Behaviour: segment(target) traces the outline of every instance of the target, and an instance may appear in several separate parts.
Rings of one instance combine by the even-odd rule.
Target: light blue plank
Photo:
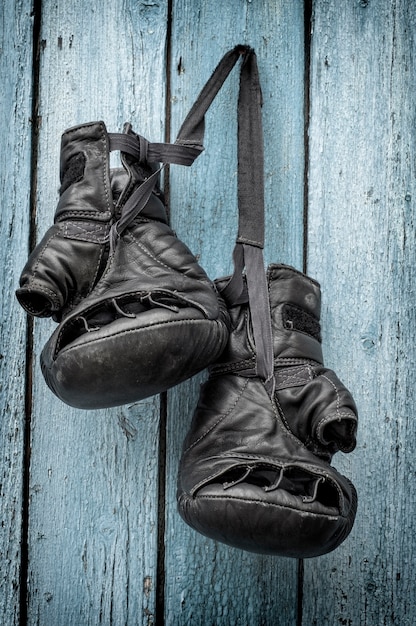
[[[80,626],[102,624],[153,624],[155,611],[157,542],[157,487],[159,398],[110,410],[87,412],[69,408],[54,397],[44,383],[38,361],[40,351],[54,326],[53,321],[39,320],[35,326],[35,367],[31,448],[32,456],[30,479],[30,561],[28,606],[29,624]],[[167,17],[165,4],[118,0],[110,3],[56,2],[45,0],[42,4],[42,41],[40,106],[41,124],[38,170],[37,222],[40,237],[53,220],[59,184],[59,151],[61,132],[73,125],[103,118],[110,131],[120,131],[124,121],[132,121],[133,127],[155,141],[161,141],[165,106],[165,44]]]
[[[351,456],[338,459],[336,464],[353,479],[359,491],[359,509],[355,528],[346,543],[332,555],[305,563],[304,625],[363,624],[389,624],[412,625],[416,622],[415,581],[416,434],[414,417],[415,395],[415,284],[416,250],[415,244],[416,66],[416,16],[412,0],[365,2],[315,1],[313,32],[310,147],[309,271],[322,282],[324,294],[325,357],[354,392],[361,416],[357,450]]]
[[[6,0],[0,7],[0,73],[2,85],[0,95],[0,180],[1,200],[0,223],[0,265],[1,269],[0,316],[0,334],[1,338],[0,359],[0,556],[0,623],[12,626],[19,623],[19,606],[22,512],[22,487],[24,451],[25,405],[24,397],[25,377],[26,317],[14,298],[20,260],[27,254],[28,238],[30,179],[32,68],[32,33],[31,2]]]
[[[253,3],[234,0],[228,3],[175,0],[173,7],[172,48],[172,138],[202,86],[224,53],[238,43],[248,43],[257,50],[264,100],[265,157],[266,163],[267,241],[266,256],[268,261],[282,261],[302,267],[303,211],[303,3],[271,2]],[[232,549],[202,537],[186,526],[177,514],[175,497],[177,465],[184,436],[197,402],[200,381],[205,378],[204,374],[170,392],[168,398],[168,436],[165,613],[165,624],[170,625],[207,625],[259,624],[276,626],[296,623],[297,581],[297,561],[263,557]],[[205,152],[189,170],[171,167],[171,217],[174,228],[198,257],[212,279],[231,271],[231,254],[237,230],[236,179],[236,108],[238,85],[238,72],[234,70],[207,115]]]

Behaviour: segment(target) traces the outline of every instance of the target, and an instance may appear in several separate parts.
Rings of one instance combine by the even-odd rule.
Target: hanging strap
[[[268,286],[263,257],[264,237],[264,169],[263,136],[261,113],[262,99],[256,56],[254,50],[250,50],[244,57],[240,77],[240,86],[238,108],[238,208],[239,212],[238,233],[233,255],[234,271],[230,280],[221,293],[229,305],[237,304],[248,300],[256,352],[256,373],[263,381],[270,396],[274,395],[274,365],[273,342]],[[244,267],[246,281],[244,281]]]
[[[119,150],[129,154],[142,163],[150,162],[173,163],[183,165],[190,166],[200,154],[202,150],[197,146],[188,145],[186,146],[164,143],[152,143],[147,141],[143,136],[137,135],[130,135],[118,133],[108,133],[110,144],[110,150]]]
[[[180,129],[174,144],[162,143],[150,143],[143,137],[135,134],[119,133],[109,133],[110,150],[118,150],[127,153],[136,158],[139,163],[160,162],[164,164],[148,178],[133,192],[124,205],[120,219],[112,226],[110,234],[110,247],[112,252],[118,238],[122,233],[134,220],[147,204],[154,189],[160,173],[166,163],[172,163],[190,166],[204,149],[203,144],[205,125],[205,114],[231,71],[240,57],[250,50],[249,46],[238,45],[227,53],[221,60],[204,87],[185,119]]]
[[[174,144],[151,143],[141,136],[133,134],[109,134],[111,150],[120,150],[129,154],[142,163],[155,161],[163,163],[175,163],[190,166],[203,150],[205,126],[205,114],[237,61],[242,55],[238,109],[238,204],[239,214],[237,239],[233,254],[234,272],[229,282],[221,293],[230,306],[248,301],[256,350],[256,374],[262,379],[269,394],[274,394],[274,366],[273,343],[267,281],[263,257],[264,235],[264,170],[263,137],[261,114],[262,99],[255,51],[247,46],[239,45],[228,52],[222,59],[201,92],[182,124]],[[124,206],[121,217],[112,228],[110,243],[113,249],[117,238],[132,222],[148,202],[163,166],[145,180],[131,195]]]
[[[240,57],[250,50],[249,46],[239,45],[225,54],[201,91],[198,97],[185,119],[179,131],[174,144],[164,143],[150,143],[144,137],[137,135],[129,135],[117,133],[109,133],[110,150],[120,150],[129,154],[143,162],[153,162],[172,163],[190,166],[204,149],[203,145],[205,126],[205,115],[224,82]]]

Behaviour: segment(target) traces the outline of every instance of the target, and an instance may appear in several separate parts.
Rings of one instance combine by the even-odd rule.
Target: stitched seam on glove
[[[91,283],[90,282],[89,293],[90,293],[92,289],[96,282],[101,264],[102,259],[104,255],[104,249],[102,246],[97,260],[94,274]]]
[[[160,265],[171,272],[181,276],[186,276],[186,274],[178,269],[173,268],[166,264],[153,254],[151,252],[149,248],[140,242],[130,233],[127,232],[122,235],[127,246],[134,246],[136,245],[146,254]],[[212,282],[208,277],[204,278],[197,278],[191,277],[191,280],[195,280],[197,282],[208,286],[213,289],[213,294],[217,296],[217,291],[216,291]],[[112,265],[114,261],[115,255],[114,253],[109,259],[105,272],[103,276],[104,276],[109,272]],[[134,257],[132,261],[135,261]],[[196,265],[197,263],[196,259],[195,261]]]
[[[332,380],[325,375],[322,375],[322,378],[326,379],[331,385],[335,391],[337,399],[336,415],[338,420],[340,417],[340,398],[338,388]],[[350,431],[350,437],[352,437],[353,433],[353,427],[351,424]],[[341,450],[345,450],[345,448],[338,444]],[[347,450],[350,449],[350,445],[347,449]],[[320,438],[319,435],[318,433],[318,438]],[[321,443],[323,443],[322,440]]]
[[[112,333],[111,338],[119,336],[126,335],[137,332],[147,332],[150,327],[154,328],[163,326],[193,324],[191,325],[204,324],[212,325],[213,324],[222,325],[216,320],[212,320],[204,319],[200,320],[190,319],[183,319],[181,320],[172,320],[163,322],[147,323],[145,327],[136,328]],[[82,345],[84,346],[90,343],[104,341],[108,342],[110,337],[108,336],[97,338],[91,337],[90,341],[84,341]],[[61,349],[59,347],[60,340],[63,333],[63,329],[61,329],[56,341],[57,348],[54,354],[54,360],[56,359]],[[79,348],[79,346],[66,346],[62,351],[69,352]],[[89,334],[93,335],[95,331],[91,331]]]
[[[212,495],[196,495],[193,499],[206,500],[224,500],[259,503],[266,507],[269,506],[297,511],[301,510],[303,514],[318,517],[323,517],[333,519],[334,521],[341,517],[347,519],[349,516],[341,512],[337,515],[329,514],[329,513],[309,511],[304,508],[305,504],[299,508],[283,504],[266,501],[261,499],[247,498],[228,496],[224,496],[220,495],[216,496]]]
[[[275,395],[273,400],[271,404],[274,413],[278,421],[282,427],[286,430],[288,435],[299,445],[301,445],[305,449],[307,449],[306,445],[299,439],[297,438],[291,430],[286,420],[284,412],[277,396]],[[276,411],[275,405],[279,409]]]
[[[324,441],[321,436],[321,431],[326,424],[333,421],[338,422],[342,421],[343,418],[348,419],[349,423],[352,420],[356,423],[358,422],[357,416],[350,410],[348,411],[338,411],[322,418],[318,423],[316,429],[316,435],[319,442],[325,446],[329,446],[328,442]],[[345,452],[348,452],[353,450],[355,446],[354,440],[348,444],[346,444],[337,440],[335,442],[339,449]],[[350,423],[348,429],[348,435],[352,440],[354,437],[354,431],[355,427],[354,423]]]
[[[136,239],[133,236],[131,241],[127,242],[127,246],[136,245],[146,254],[155,261],[161,266],[173,273],[175,273],[181,276],[184,276],[184,273],[177,269],[173,268],[165,263],[152,253],[149,248]],[[211,285],[211,281],[205,279],[193,278],[193,280]]]
[[[44,240],[44,244],[39,253],[36,260],[31,272],[33,277],[34,276],[39,266],[43,260],[43,256],[48,248],[50,243],[53,239],[58,237],[60,233],[54,232],[50,234],[48,238],[46,238],[48,230],[44,235],[44,239],[42,239],[40,243],[39,241],[39,246]]]
[[[66,238],[76,240],[80,240],[92,243],[103,244],[108,240],[108,234],[109,226],[106,224],[98,224],[89,229],[83,228],[82,224],[72,221],[67,221],[62,224],[63,228],[63,236]],[[70,232],[71,228],[79,232]]]
[[[239,374],[240,371],[251,367],[253,370],[253,374],[255,374],[255,370],[254,368],[255,362],[253,358],[240,361],[233,363],[228,363],[220,366],[218,365],[213,366],[211,371],[212,375],[218,375],[226,373],[234,373],[242,377],[246,377],[242,374]]]
[[[232,413],[239,402],[242,396],[245,391],[248,384],[248,379],[247,379],[242,389],[238,395],[235,401],[228,411],[220,417],[214,425],[208,430],[204,433],[194,442],[184,450],[183,454],[187,453],[190,450],[209,434],[213,430],[225,419]]]
[[[323,365],[320,363],[312,359],[307,359],[299,357],[275,357],[274,364],[276,368],[284,367],[294,365],[292,366],[299,365],[309,365],[314,366],[319,365],[317,366]]]
[[[62,212],[58,219],[57,219],[55,223],[60,224],[70,219],[78,219],[83,218],[90,219],[92,218],[98,220],[102,223],[108,223],[112,216],[112,212],[108,210],[104,212],[93,209],[78,209],[74,210],[69,210]]]
[[[31,293],[36,290],[41,293],[47,294],[55,304],[59,306],[60,302],[56,295],[56,293],[42,284],[38,283],[36,279],[30,282],[30,288],[23,287],[22,289],[27,293]]]
[[[285,389],[287,387],[305,385],[314,378],[312,368],[307,363],[283,369],[278,368],[275,372],[276,380],[276,391]],[[307,376],[304,376],[306,372]]]
[[[74,227],[80,230],[81,235],[77,236],[78,235],[69,236],[70,239],[79,240],[85,241],[89,243],[97,244],[100,246],[99,251],[98,257],[95,265],[95,269],[91,279],[89,282],[89,287],[85,294],[82,294],[82,298],[83,297],[87,296],[91,291],[96,282],[99,270],[104,253],[103,245],[101,245],[105,243],[106,234],[101,240],[97,238],[89,238],[81,236],[83,232],[90,232],[92,231],[87,231],[77,224],[78,223],[70,222],[64,224],[64,237],[68,229],[69,224]],[[103,229],[103,225],[94,225],[93,229],[102,233]],[[68,303],[68,307],[72,305],[72,303]]]
[[[340,398],[338,389],[334,382],[325,375],[323,373],[321,376],[328,381],[335,391],[337,399],[337,404],[336,411],[338,414],[340,403]]]

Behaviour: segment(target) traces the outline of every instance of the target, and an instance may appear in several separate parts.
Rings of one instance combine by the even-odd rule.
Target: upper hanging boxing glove
[[[73,127],[63,133],[61,143],[60,170],[60,196],[53,223],[29,257],[20,275],[20,285],[16,292],[17,299],[26,312],[33,316],[46,317],[51,316],[58,322],[84,298],[91,292],[104,270],[108,258],[110,228],[119,217],[127,198],[155,168],[148,163],[145,171],[142,167],[134,174],[134,160],[139,158],[140,148],[154,160],[159,159],[190,165],[202,150],[192,146],[177,146],[165,144],[150,144],[132,132],[129,125],[125,124],[126,134],[108,133],[104,122],[99,121]],[[147,198],[147,207],[154,218],[167,221],[165,208],[157,191]],[[120,149],[120,145],[134,154],[124,154],[125,167],[109,169],[109,151]]]
[[[231,278],[217,281],[217,285],[227,304],[231,320],[231,329],[227,346],[219,359],[210,369],[210,378],[204,386],[183,448],[178,477],[178,508],[183,519],[202,534],[242,549],[260,553],[301,558],[320,555],[335,549],[349,534],[355,519],[357,500],[355,487],[329,464],[336,450],[351,451],[355,445],[357,415],[353,398],[333,372],[323,366],[320,338],[320,288],[315,281],[287,266],[273,264],[265,274],[262,250],[264,235],[263,162],[260,98],[256,59],[253,51],[246,56],[240,79],[238,172],[239,230],[234,255],[235,270]]]
[[[103,274],[91,293],[66,315],[42,351],[41,366],[46,382],[57,396],[72,406],[90,409],[114,406],[131,402],[159,393],[197,373],[218,358],[225,346],[228,335],[228,312],[216,289],[185,244],[180,241],[168,226],[155,196],[155,186],[159,173],[151,164],[158,161],[190,165],[202,150],[205,113],[227,76],[245,48],[238,47],[226,54],[202,91],[182,126],[175,144],[150,144],[126,126],[125,134],[109,134],[111,148],[121,150],[125,181],[119,176],[117,186],[122,188],[117,205],[118,216],[110,231],[110,254]]]
[[[101,121],[67,130],[62,136],[60,164],[60,197],[55,215],[54,225],[50,227],[27,261],[20,278],[20,287],[16,292],[19,302],[30,315],[43,317],[52,316],[58,320],[92,290],[105,266],[108,249],[108,233],[114,217],[114,207],[108,163],[109,141],[105,126]]]
[[[41,366],[46,382],[58,397],[68,404],[81,408],[97,408],[114,406],[131,402],[159,393],[189,377],[204,368],[220,354],[227,338],[227,313],[216,289],[185,244],[180,241],[160,215],[154,215],[148,204],[117,239],[103,275],[90,295],[80,302],[60,324],[42,351]],[[140,167],[132,165],[129,173],[140,176]]]

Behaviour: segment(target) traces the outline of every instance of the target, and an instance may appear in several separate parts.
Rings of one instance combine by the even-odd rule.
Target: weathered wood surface
[[[334,367],[349,385],[357,401],[361,417],[357,450],[350,456],[337,459],[335,463],[351,476],[359,491],[359,511],[351,538],[335,553],[305,564],[304,624],[388,624],[413,625],[416,620],[416,543],[415,515],[416,495],[415,359],[415,296],[416,100],[416,16],[414,3],[406,0],[337,3],[327,0],[315,1],[312,45],[308,249],[308,270],[322,282],[324,290],[325,353],[328,364]]]
[[[21,554],[23,473],[24,463],[26,322],[25,316],[12,295],[19,275],[19,268],[28,253],[31,133],[30,128],[32,85],[32,34],[31,1],[7,0],[0,11],[0,72],[1,80],[0,103],[0,187],[2,191],[0,218],[0,266],[2,270],[0,285],[0,334],[1,338],[0,359],[0,602],[0,623],[11,626],[19,623],[19,601]]]
[[[39,353],[54,326],[53,322],[36,321],[35,347],[35,367],[31,443],[29,550],[28,623],[45,625],[118,624],[152,624],[155,611],[155,586],[157,557],[158,477],[158,437],[159,399],[155,397],[141,403],[110,410],[86,412],[70,408],[54,398],[45,385],[38,365]],[[42,4],[39,108],[40,122],[36,220],[39,237],[53,220],[59,185],[59,161],[60,135],[67,127],[102,118],[110,131],[119,131],[127,119],[156,141],[163,140],[165,105],[165,56],[167,17],[165,3],[132,2],[90,3],[81,2],[54,2],[45,0]]]
[[[414,222],[416,131],[416,20],[413,0],[313,0],[311,37],[304,37],[304,10],[308,17],[310,2],[232,0],[228,2],[179,0],[169,2],[125,0],[94,3],[43,0],[34,4],[41,13],[39,85],[32,85],[32,3],[6,1],[2,7],[1,69],[7,77],[1,95],[1,257],[2,265],[1,447],[0,622],[8,625],[22,623],[43,626],[148,625],[232,625],[275,626],[414,624],[416,620],[415,587],[415,428],[413,418],[415,379],[415,247]],[[303,562],[258,556],[234,550],[197,535],[181,521],[175,509],[176,472],[182,441],[194,409],[203,374],[158,398],[113,410],[86,412],[68,408],[51,395],[40,374],[38,355],[54,324],[42,319],[34,324],[33,379],[25,381],[26,321],[12,295],[27,254],[30,220],[31,93],[39,91],[39,131],[33,155],[37,186],[35,198],[36,239],[42,235],[52,220],[57,200],[60,134],[71,125],[103,118],[110,130],[119,130],[125,120],[155,142],[169,132],[172,140],[197,93],[224,52],[237,43],[248,43],[257,49],[264,99],[267,262],[287,262],[321,280],[322,289],[325,360],[352,389],[361,417],[357,450],[349,456],[336,455],[334,464],[354,480],[359,492],[359,513],[351,537],[333,554]],[[205,152],[191,168],[170,167],[169,200],[172,224],[213,278],[229,272],[236,229],[236,105],[238,78],[233,72],[207,116]],[[31,463],[24,474],[25,436]],[[19,590],[21,568],[27,576]]]

